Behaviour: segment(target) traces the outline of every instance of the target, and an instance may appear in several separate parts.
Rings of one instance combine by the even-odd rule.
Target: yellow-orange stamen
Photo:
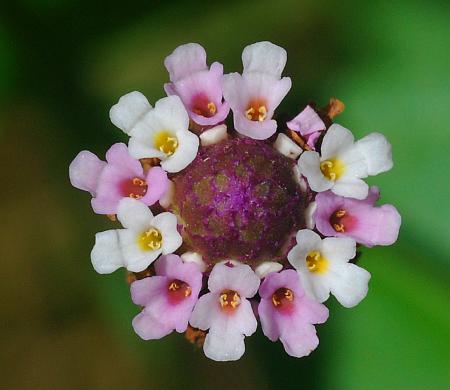
[[[245,111],[245,115],[249,120],[262,122],[266,119],[267,115],[267,107],[265,103],[261,101],[252,101],[248,106],[247,110]]]
[[[293,301],[294,297],[294,295],[293,291],[287,288],[279,288],[273,293],[272,298],[272,302],[275,307],[280,307],[289,303]]]
[[[178,280],[174,280],[169,284],[168,289],[169,291],[174,292],[178,291],[181,289],[185,290],[183,292],[184,297],[187,297],[191,295],[192,294],[192,290],[190,286],[186,283],[182,281]]]
[[[162,236],[159,230],[155,228],[150,228],[150,229],[142,233],[138,238],[138,242],[142,250],[146,251],[153,250],[157,250],[161,248],[162,244]]]
[[[321,162],[320,165],[320,169],[324,176],[329,180],[334,181],[338,179],[344,173],[345,169],[345,167],[341,160],[335,159],[329,159],[331,160],[326,160]]]
[[[177,149],[179,145],[178,140],[174,135],[166,131],[161,131],[154,135],[154,144],[155,148],[170,157]]]
[[[322,256],[322,254],[318,251],[312,251],[307,254],[306,261],[307,267],[310,272],[315,273],[321,273],[325,272],[328,268],[328,260]]]
[[[222,309],[229,310],[233,310],[237,308],[240,304],[241,301],[240,296],[236,291],[228,290],[224,290],[220,295],[219,299]]]

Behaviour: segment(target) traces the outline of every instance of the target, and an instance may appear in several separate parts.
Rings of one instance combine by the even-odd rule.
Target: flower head
[[[203,348],[206,356],[217,361],[237,360],[245,353],[245,337],[255,333],[259,317],[264,335],[273,341],[280,340],[289,356],[308,356],[319,344],[315,326],[328,320],[328,309],[322,304],[332,293],[345,308],[355,306],[367,295],[370,273],[352,263],[356,255],[356,242],[369,246],[391,244],[396,240],[401,218],[393,206],[374,207],[379,195],[377,187],[370,188],[362,179],[388,170],[392,167],[391,146],[381,134],[373,133],[355,142],[351,131],[331,122],[345,108],[343,103],[333,97],[325,108],[316,109],[313,102],[286,124],[288,128],[278,129],[273,113],[291,87],[291,78],[281,77],[288,57],[285,50],[269,42],[260,42],[246,47],[242,53],[243,73],[223,74],[223,65],[214,62],[208,69],[205,50],[195,43],[179,46],[164,60],[171,80],[164,86],[168,97],[160,99],[153,108],[140,92],[125,94],[110,110],[110,120],[130,137],[128,145],[116,144],[107,152],[105,163],[88,151],[81,152],[70,165],[69,174],[73,186],[91,192],[94,212],[116,215],[123,228],[97,233],[90,260],[98,273],[110,273],[121,267],[126,267],[133,302],[143,307],[131,324],[142,339],[157,339],[176,331],[184,334],[188,340]],[[230,106],[233,112],[234,128],[226,124]],[[154,216],[161,209],[169,210]]]
[[[162,197],[168,188],[168,180],[166,172],[161,167],[153,167],[145,174],[139,161],[131,157],[125,144],[115,143],[106,154],[106,163],[100,160],[92,153],[88,151],[83,151],[78,154],[69,167],[69,175],[72,185],[77,188],[90,192],[93,197],[91,202],[94,212],[101,214],[116,214],[120,200],[128,197],[139,200],[146,205],[152,205]]]
[[[166,58],[164,62],[170,76],[171,83],[166,83],[164,87],[167,95],[178,95],[181,99],[191,119],[200,126],[212,126],[225,120],[229,111],[229,107],[228,103],[222,101],[222,87],[223,65],[215,61],[208,70],[206,62],[206,53],[203,47],[195,43],[189,43],[176,48],[173,53]]]
[[[204,348],[205,355],[216,361],[227,361],[239,359],[245,351],[244,337],[252,335],[256,331],[257,323],[251,304],[248,299],[255,295],[260,283],[259,279],[249,266],[240,264],[235,265],[220,263],[215,265],[208,279],[208,287],[210,292],[200,297],[191,316],[190,323],[194,327],[209,331],[205,339]]]
[[[242,75],[235,73],[228,74],[224,76],[223,92],[225,100],[229,104],[233,112],[235,130],[242,134],[258,140],[266,139],[273,135],[277,128],[277,122],[272,119],[274,112],[291,87],[291,79],[287,77],[281,78],[281,74],[286,64],[287,54],[284,49],[269,42],[259,42],[246,47],[241,55],[244,69]]]
[[[175,330],[180,333],[186,331],[190,315],[197,300],[202,284],[202,274],[195,263],[184,263],[178,255],[166,255],[159,258],[155,263],[156,276],[149,277],[133,282],[131,286],[131,296],[134,303],[145,308],[133,320],[133,328],[140,337],[146,340],[151,339],[158,339],[165,336]]]
[[[174,214],[166,212],[154,216],[148,207],[134,199],[126,198],[120,201],[116,218],[121,222],[125,229],[111,230],[97,233],[95,244],[91,253],[91,259],[95,270],[100,273],[110,273],[123,266],[133,272],[139,272],[144,270],[161,254],[170,254],[180,247],[182,239],[177,230],[177,220]]]
[[[199,140],[197,136],[189,131],[189,118],[183,104],[178,96],[171,96],[158,100],[153,109],[143,94],[139,92],[132,92],[120,98],[118,103],[111,108],[110,117],[112,122],[130,136],[129,146],[130,154],[136,158],[157,158],[161,160],[161,167],[168,172],[177,172],[185,168],[196,156],[199,144]]]
[[[300,156],[298,164],[301,172],[307,179],[312,190],[318,192],[329,190],[338,195],[359,199],[366,199],[368,192],[368,185],[361,179],[390,170],[393,165],[391,153],[391,146],[383,135],[373,132],[355,143],[351,132],[338,124],[334,124],[328,129],[321,146],[321,155],[314,151],[306,151]]]
[[[358,304],[367,294],[370,275],[367,271],[349,262],[356,255],[356,242],[351,238],[346,237],[340,238],[329,237],[322,240],[317,233],[307,229],[298,231],[296,238],[297,243],[288,254],[288,260],[297,270],[303,287],[308,294],[320,302],[326,301],[331,292],[344,307],[352,307]]]
[[[279,273],[269,273],[261,285],[259,292],[261,299],[258,308],[259,315],[263,332],[272,342],[280,339],[287,353],[292,356],[299,357],[306,356],[318,346],[319,341],[313,324],[324,323],[328,317],[328,310],[324,305],[317,302],[306,296],[300,284],[299,276],[295,270],[286,270]]]
[[[379,191],[377,187],[371,187],[368,195],[366,199],[360,200],[342,197],[335,195],[329,191],[319,193],[316,197],[317,208],[315,212],[314,217],[317,229],[325,236],[347,237],[352,237],[357,242],[369,247],[376,245],[392,245],[397,239],[401,222],[401,217],[395,207],[391,205],[384,205],[379,207],[373,206],[379,197]]]

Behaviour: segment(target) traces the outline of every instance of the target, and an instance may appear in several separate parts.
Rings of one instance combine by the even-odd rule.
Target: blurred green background
[[[23,0],[4,3],[0,12],[0,132],[2,249],[0,386],[4,389],[181,389],[235,388],[370,389],[449,389],[450,355],[449,275],[450,255],[450,115],[449,72],[450,9],[446,1],[357,1],[270,0],[213,2],[155,1],[100,2],[67,0]],[[360,263],[372,273],[370,294],[356,309],[348,310],[330,301],[331,319],[318,329],[322,345],[309,357],[298,360],[287,357],[279,343],[271,343],[259,333],[246,340],[247,352],[241,362],[220,364],[208,360],[178,334],[153,342],[143,342],[133,333],[130,322],[138,309],[131,304],[123,272],[101,277],[94,272],[88,259],[95,232],[112,227],[109,221],[91,213],[87,195],[70,187],[67,167],[78,151],[87,148],[102,157],[110,144],[126,138],[108,120],[109,107],[124,93],[138,89],[153,102],[164,95],[162,85],[168,79],[162,60],[179,44],[193,41],[205,45],[210,60],[224,62],[226,72],[241,70],[240,55],[245,44],[268,39],[288,49],[289,57],[285,74],[293,77],[293,89],[277,111],[293,115],[311,99],[323,106],[332,95],[346,102],[347,110],[336,120],[360,136],[380,130],[392,141],[395,163],[394,170],[369,181],[381,185],[383,203],[395,203],[404,219],[398,244],[365,251]]]

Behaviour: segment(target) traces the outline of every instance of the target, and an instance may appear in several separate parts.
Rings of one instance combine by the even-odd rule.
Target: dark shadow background
[[[1,389],[203,389],[216,388],[263,389],[288,388],[323,389],[442,389],[450,387],[448,376],[450,359],[449,272],[450,253],[449,116],[449,8],[445,1],[357,1],[270,0],[213,2],[155,1],[99,2],[68,0],[20,0],[2,4],[0,14],[0,69],[1,259],[2,263],[0,355]],[[162,85],[168,78],[162,61],[179,43],[199,42],[207,49],[209,60],[223,62],[226,72],[241,70],[240,54],[245,44],[268,39],[288,49],[289,57],[285,74],[293,78],[293,88],[278,110],[292,116],[311,99],[324,106],[331,95],[344,100],[348,109],[336,120],[359,136],[381,130],[393,143],[395,169],[370,181],[381,186],[383,201],[397,205],[404,219],[398,245],[365,251],[360,263],[372,273],[370,294],[356,309],[348,310],[330,302],[331,319],[319,329],[321,346],[309,357],[298,360],[287,357],[279,343],[270,343],[260,332],[246,340],[247,352],[241,362],[220,364],[208,360],[178,334],[153,342],[143,342],[133,333],[130,322],[138,309],[131,304],[123,271],[104,277],[93,272],[89,259],[94,233],[112,227],[110,222],[91,212],[87,195],[70,187],[67,167],[79,150],[88,149],[102,157],[111,143],[126,139],[108,120],[108,109],[126,92],[139,89],[153,102],[164,95]]]

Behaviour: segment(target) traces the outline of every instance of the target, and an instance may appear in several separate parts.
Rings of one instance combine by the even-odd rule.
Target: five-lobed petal
[[[170,76],[171,83],[165,84],[164,88],[168,96],[172,95],[176,95],[180,97],[191,119],[200,126],[213,126],[224,121],[228,114],[230,108],[227,102],[223,102],[222,84],[223,82],[223,65],[217,62],[213,63],[209,69],[206,63],[206,53],[203,47],[195,43],[191,43],[177,47],[172,54],[167,57],[164,62]]]
[[[284,49],[269,42],[259,42],[248,46],[243,50],[242,59],[244,68],[242,75],[235,73],[224,75],[223,86],[223,94],[226,102],[228,102],[233,112],[234,124],[236,131],[251,138],[262,140],[270,137],[277,131],[277,122],[272,119],[275,110],[291,88],[291,79],[287,77],[281,78],[281,74],[286,63],[287,55]]]
[[[166,172],[160,167],[153,167],[145,174],[140,162],[131,156],[125,144],[116,142],[106,153],[106,162],[101,161],[92,153],[88,151],[83,151],[78,154],[69,167],[69,175],[72,186],[90,192],[93,197],[91,202],[94,212],[100,214],[116,214],[120,200],[128,197],[136,199],[149,206],[161,199],[167,190],[168,186],[168,180]]]
[[[373,133],[354,143],[353,133],[338,124],[333,124],[327,131],[321,146],[321,154],[315,151],[306,151],[300,157],[298,163],[300,171],[307,179],[309,185],[313,191],[318,192],[329,190],[338,195],[358,199],[367,198],[369,187],[362,179],[390,170],[393,165],[391,151],[391,146],[384,136],[378,133]]]
[[[96,240],[91,255],[92,264],[98,273],[110,273],[123,266],[133,272],[139,272],[144,270],[161,255],[172,253],[180,247],[182,239],[177,230],[177,220],[175,215],[169,212],[164,212],[154,216],[148,207],[135,199],[122,199],[119,204],[117,217],[125,229],[110,230],[96,234]]]
[[[318,345],[319,341],[313,324],[324,323],[328,317],[328,309],[322,304],[317,302],[305,295],[298,276],[297,272],[293,270],[285,270],[279,273],[271,273],[267,275],[259,290],[261,301],[258,306],[258,311],[263,332],[271,341],[280,340],[288,354],[295,357],[301,357],[309,355]]]
[[[297,270],[304,289],[309,296],[321,302],[327,301],[331,292],[344,307],[354,307],[367,295],[370,273],[348,261],[356,256],[356,242],[350,237],[328,237],[323,239],[316,233],[309,229],[299,230],[296,236],[297,245],[292,248],[287,256],[289,263]]]
[[[145,340],[161,338],[175,330],[180,333],[186,331],[190,315],[197,300],[202,284],[202,273],[196,264],[183,262],[179,256],[171,254],[172,255],[161,256],[155,263],[156,276],[149,277],[133,282],[130,287],[132,300],[136,304],[145,307],[133,320],[133,327],[138,335]]]
[[[249,298],[253,297],[257,292],[260,282],[258,277],[249,266],[238,263],[220,263],[215,265],[208,279],[208,287],[210,292],[200,297],[190,319],[190,325],[203,330],[209,330],[205,340],[204,349],[205,355],[216,361],[229,361],[239,359],[245,351],[244,337],[252,335],[256,331],[257,323]]]

